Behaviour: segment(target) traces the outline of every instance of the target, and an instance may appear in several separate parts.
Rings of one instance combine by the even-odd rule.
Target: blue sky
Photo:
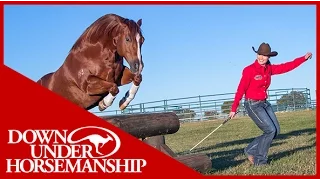
[[[311,89],[312,96],[315,100],[316,76],[316,10],[315,6],[234,6],[208,5],[204,6],[196,5],[190,6],[185,5],[181,6],[165,5],[158,6],[144,5],[130,5],[60,6],[5,6],[4,11],[5,55],[4,64],[35,81],[45,74],[54,71],[61,66],[71,47],[84,30],[94,21],[104,14],[113,13],[135,20],[142,18],[142,29],[146,39],[142,49],[142,53],[145,66],[143,74],[143,81],[138,93],[131,104],[150,101],[182,97],[226,93],[235,93],[244,67],[254,62],[256,56],[251,47],[257,47],[263,42],[268,42],[274,50],[278,51],[279,55],[271,59],[272,63],[277,64],[290,61],[297,57],[302,56],[309,51],[313,53],[313,58],[293,71],[283,75],[273,76],[270,89],[307,87]],[[131,85],[127,85],[119,88],[120,92],[114,104],[110,109],[117,109],[118,102]]]

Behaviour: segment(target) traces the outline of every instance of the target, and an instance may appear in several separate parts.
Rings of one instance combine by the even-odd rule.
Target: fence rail
[[[230,110],[230,107],[234,99],[234,93],[227,93],[223,94],[219,94],[198,96],[179,98],[148,102],[130,105],[124,110],[118,110],[99,112],[91,112],[99,116],[104,115],[111,115],[134,114],[140,113],[159,112],[175,112],[179,118],[181,122],[205,120],[226,118]],[[306,88],[290,88],[288,89],[276,89],[268,90],[268,100],[272,105],[275,112],[284,111],[294,111],[304,109],[316,109],[316,100],[312,100],[310,94],[310,89]],[[242,113],[237,114],[240,116],[246,115],[243,105],[244,99],[242,99],[238,108]]]

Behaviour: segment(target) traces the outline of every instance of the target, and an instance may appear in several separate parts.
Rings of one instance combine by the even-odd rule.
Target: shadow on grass
[[[243,154],[243,150],[241,147],[240,149],[236,149],[227,151],[224,151],[216,153],[212,153],[206,154],[210,157],[214,156],[218,156],[218,154],[222,154],[224,155],[217,157],[219,158],[214,158],[210,161],[212,161],[212,168],[211,173],[213,173],[217,171],[220,171],[225,170],[229,168],[235,167],[245,162],[245,161],[249,161],[247,159],[243,159],[235,160],[235,159],[239,154]],[[315,144],[307,146],[306,146],[295,148],[295,149],[282,152],[276,154],[270,155],[268,161],[275,161],[281,159],[281,158],[289,156],[299,151],[302,151],[310,148],[315,147]]]
[[[244,155],[243,148],[238,148],[232,150],[222,151],[210,153],[206,154],[212,159],[212,170],[215,171],[219,171],[227,169],[233,167],[238,166],[248,160],[244,159],[236,160],[236,157],[242,154]],[[192,151],[194,153],[201,153],[202,151],[206,151],[215,149],[220,147],[224,147],[245,144],[246,145],[250,143],[255,138],[248,138],[246,139],[233,141],[222,143],[217,144],[215,145],[202,148],[199,148]],[[275,140],[279,140],[286,139],[293,136],[298,136],[302,134],[310,135],[315,133],[316,132],[315,128],[310,128],[306,129],[300,130],[290,132],[285,134],[279,134]],[[272,160],[272,161],[280,159],[286,156],[289,156],[294,153],[300,151],[310,148],[315,147],[315,142],[313,145],[301,147],[275,154],[269,156],[269,161]],[[279,142],[275,141],[270,145],[273,146],[278,146],[286,142]],[[189,151],[183,151],[185,152],[176,153],[180,155],[191,153]]]
[[[295,149],[282,152],[276,154],[270,155],[268,160],[269,162],[272,161],[278,160],[284,157],[290,156],[291,155],[299,151],[302,151],[316,146],[314,142],[312,145],[306,146],[295,148]]]
[[[231,141],[222,143],[218,143],[218,144],[201,148],[197,148],[192,151],[194,153],[211,150],[215,148],[225,147],[230,146],[240,145],[244,144],[246,145],[253,141],[255,137],[251,138],[250,138],[239,140]],[[316,130],[315,128],[307,128],[309,129],[305,129],[294,131],[289,132],[285,134],[280,134],[276,137],[271,146],[275,146],[275,143],[279,140],[287,139],[288,138],[294,136],[298,136],[302,134],[311,135],[311,134],[315,134]],[[186,152],[181,152],[181,154],[188,153]]]

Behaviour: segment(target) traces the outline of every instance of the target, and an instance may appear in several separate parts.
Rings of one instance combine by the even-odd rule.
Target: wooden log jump
[[[165,139],[164,135],[169,134],[174,134],[179,130],[180,126],[180,122],[178,117],[175,113],[171,112],[167,112],[165,113],[151,113],[123,115],[105,116],[99,116],[103,119],[117,127],[127,132],[137,138],[143,139],[142,141],[151,146],[182,163],[191,168],[202,173],[204,173],[211,169],[212,163],[209,157],[205,154],[193,154],[177,156],[165,143]]]
[[[178,117],[172,111],[167,113],[152,113],[138,114],[126,115],[104,116],[99,117],[103,119],[117,127],[121,129],[138,138],[142,138],[143,139],[149,137],[160,135],[171,134],[176,133],[180,127],[180,123]]]

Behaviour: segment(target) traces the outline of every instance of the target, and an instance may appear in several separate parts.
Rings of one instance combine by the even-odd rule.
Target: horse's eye
[[[130,38],[128,37],[126,37],[126,41],[129,42],[130,40]]]

